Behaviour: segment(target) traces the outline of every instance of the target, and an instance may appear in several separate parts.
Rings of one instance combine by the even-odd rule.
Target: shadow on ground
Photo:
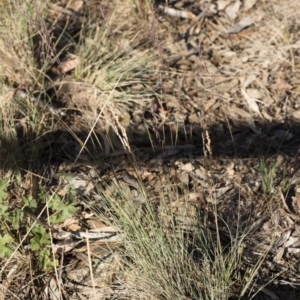
[[[246,126],[240,126],[221,123],[213,125],[204,129],[198,124],[187,124],[177,126],[176,130],[168,126],[158,129],[149,128],[147,135],[141,135],[135,129],[135,125],[130,126],[127,130],[128,139],[132,149],[148,154],[144,157],[136,156],[137,160],[145,161],[155,157],[160,153],[169,150],[176,150],[173,155],[179,158],[185,156],[200,157],[204,155],[204,151],[210,151],[207,147],[211,149],[213,159],[232,158],[238,159],[263,157],[268,158],[280,153],[292,157],[298,156],[300,142],[300,124],[288,120],[285,124],[277,123],[262,125],[258,124],[252,129]],[[1,136],[0,163],[2,170],[19,171],[20,169],[32,171],[39,166],[46,165],[59,166],[63,161],[71,165],[76,161],[84,161],[88,164],[97,164],[101,160],[110,161],[115,155],[114,150],[120,152],[120,147],[116,150],[110,141],[103,142],[103,135],[93,134],[86,130],[74,130],[61,126],[61,129],[51,132],[47,132],[39,136],[34,132],[27,132],[22,128],[17,129],[17,138],[8,138]],[[171,157],[173,152],[169,151],[166,157]],[[210,146],[203,146],[203,139],[205,144]],[[86,145],[82,151],[82,144]]]

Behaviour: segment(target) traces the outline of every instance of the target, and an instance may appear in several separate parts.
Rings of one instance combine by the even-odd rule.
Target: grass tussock
[[[170,225],[168,229],[162,225],[162,220],[159,220],[152,204],[147,200],[140,214],[136,213],[136,208],[127,198],[125,205],[118,205],[114,199],[107,198],[108,208],[111,212],[111,221],[124,235],[124,241],[122,254],[123,276],[127,280],[123,283],[136,296],[143,294],[144,298],[159,299],[228,299],[232,296],[241,296],[241,287],[250,286],[255,270],[246,270],[242,267],[243,243],[244,237],[234,237],[227,248],[220,245],[211,234],[205,223],[205,217],[199,213],[195,232],[191,233],[178,229],[174,223]]]
[[[246,267],[242,262],[245,241],[247,233],[236,232],[234,237],[230,232],[229,226],[224,222],[228,231],[226,235],[230,237],[224,244],[225,234],[219,231],[218,223],[220,219],[215,209],[215,231],[208,226],[208,215],[201,205],[197,208],[193,218],[189,218],[189,205],[184,206],[180,216],[172,208],[172,202],[179,197],[178,192],[172,188],[171,180],[166,179],[164,186],[169,192],[160,195],[159,200],[153,200],[153,196],[148,193],[140,177],[138,181],[141,189],[138,199],[132,200],[123,190],[122,186],[117,183],[106,187],[105,192],[101,191],[104,213],[98,212],[98,217],[116,228],[123,237],[121,256],[122,270],[119,274],[122,282],[131,293],[132,297],[140,297],[147,299],[226,299],[243,297],[252,284],[253,279],[263,259],[259,259],[253,267]],[[135,166],[135,160],[133,156],[131,161]],[[179,196],[188,199],[187,195]],[[126,144],[126,137],[122,142]],[[168,178],[168,174],[164,174],[165,178]]]

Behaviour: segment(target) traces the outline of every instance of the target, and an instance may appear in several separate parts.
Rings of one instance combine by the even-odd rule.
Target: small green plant
[[[31,250],[35,252],[37,255],[38,261],[41,269],[45,271],[50,271],[56,264],[57,266],[58,261],[56,260],[53,262],[51,258],[51,254],[49,250],[44,248],[50,245],[51,245],[50,235],[49,234],[44,227],[40,225],[36,225],[31,232],[30,244]]]
[[[70,187],[63,200],[56,194],[52,196],[45,192],[40,192],[38,202],[31,197],[32,196],[24,197],[22,202],[26,205],[27,211],[31,210],[31,215],[38,206],[38,203],[43,203],[48,206],[52,214],[49,218],[50,224],[58,224],[64,221],[73,214],[76,213],[77,208],[75,207],[76,203],[75,199],[74,201],[75,194],[74,188]],[[49,250],[44,248],[51,245],[50,235],[45,227],[41,225],[35,225],[30,234],[30,246],[31,250],[35,252],[37,256],[40,267],[42,270],[47,271],[51,270],[56,264],[57,266],[57,261],[52,261],[51,254]]]
[[[273,193],[274,189],[274,181],[276,173],[276,162],[274,162],[268,163],[265,158],[260,158],[259,161],[259,168],[262,180],[262,187],[264,194],[265,194],[269,195]]]
[[[7,194],[6,190],[10,181],[6,178],[4,178],[0,180],[0,220],[5,220],[8,216],[9,218],[8,210],[9,206],[3,202],[6,200],[8,194]],[[7,233],[3,234],[5,235],[0,235],[0,258],[8,258],[11,254],[13,252],[12,245],[13,238]],[[7,230],[2,230],[5,231]]]
[[[6,190],[8,186],[8,179],[4,178],[0,180],[0,219],[3,220],[8,218],[9,216],[8,212],[9,206],[4,202],[6,199],[8,194],[7,194]]]
[[[51,259],[51,254],[49,250],[47,249],[40,249],[37,256],[38,256],[38,261],[40,266],[42,270],[46,271],[50,271],[54,268],[53,267],[58,265],[58,260],[55,260],[54,263]]]
[[[11,246],[12,241],[13,241],[12,237],[8,234],[6,234],[2,235],[4,236],[0,235],[0,258],[9,258],[13,251],[12,247]]]
[[[0,236],[0,258],[9,258],[14,250],[12,246],[13,236],[17,239],[17,236],[23,236],[24,234],[28,234],[30,248],[35,254],[39,263],[40,270],[49,271],[57,264],[57,261],[53,261],[50,251],[47,247],[51,245],[50,235],[48,231],[47,225],[35,224],[31,227],[25,226],[28,222],[27,218],[31,218],[33,222],[37,220],[38,217],[42,218],[44,214],[38,215],[40,211],[44,211],[46,206],[48,206],[50,214],[49,219],[49,224],[57,224],[62,222],[76,212],[75,189],[71,186],[63,198],[57,195],[51,195],[47,192],[43,191],[39,194],[38,199],[35,199],[30,195],[23,196],[21,200],[22,208],[7,201],[8,196],[7,189],[9,183],[8,179],[0,179],[0,209],[1,231],[5,232],[5,234]]]
[[[50,224],[58,224],[64,222],[67,218],[76,213],[77,209],[76,207],[77,203],[75,199],[76,193],[74,186],[70,185],[66,193],[62,199],[58,194],[50,195],[49,196],[49,192],[44,191],[39,194],[39,199],[40,203],[46,204],[49,208],[51,213],[52,213],[49,217]],[[31,207],[36,205],[34,202],[29,202],[31,203]]]
[[[49,203],[49,208],[56,212],[54,214],[50,216],[50,223],[53,224],[58,224],[62,222],[75,213],[76,213],[77,209],[75,206],[76,205],[76,201],[74,201],[72,197],[71,197],[73,193],[71,189],[65,198],[65,202],[67,203],[62,202],[62,201],[58,195],[55,195]]]
[[[30,240],[30,245],[32,250],[35,251],[42,249],[45,245],[46,246],[50,244],[50,236],[46,229],[40,225],[36,225],[31,232],[32,237]]]
[[[0,203],[2,203],[2,201],[6,199],[7,195],[6,190],[8,186],[8,179],[4,178],[0,180]]]

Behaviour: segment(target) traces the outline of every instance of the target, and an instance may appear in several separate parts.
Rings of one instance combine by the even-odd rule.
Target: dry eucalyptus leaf
[[[81,225],[80,227],[78,223],[73,223],[75,224],[69,224],[71,225],[67,226],[67,229],[70,231],[77,231],[81,229]]]
[[[289,247],[287,250],[288,253],[297,254],[299,254],[300,253],[300,249],[299,248],[295,248]]]
[[[274,262],[279,263],[282,259],[284,252],[285,249],[282,247],[276,252],[275,258],[274,256],[273,260]]]
[[[226,186],[228,187],[218,188],[220,189],[215,189],[215,197],[218,198],[224,195],[228,190],[232,189],[232,187],[230,186]]]
[[[234,168],[235,166],[233,162],[229,164],[226,168],[226,173],[228,174],[229,178],[234,176],[235,172]]]
[[[75,231],[80,229],[80,226],[78,225],[79,221],[74,217],[70,217],[66,219],[61,226],[63,228],[67,228],[72,231]]]
[[[274,88],[278,90],[283,93],[284,93],[291,90],[294,87],[288,83],[288,82],[283,79],[279,77],[278,77],[276,81],[276,85],[275,83]]]
[[[300,239],[299,237],[296,237],[290,236],[288,240],[285,244],[284,247],[286,248],[290,247],[294,245],[297,246],[297,244]]]
[[[177,201],[172,201],[171,204],[172,209],[173,208],[177,208],[183,205],[183,202],[179,200],[175,200]]]
[[[189,172],[193,171],[194,167],[193,167],[192,163],[189,163],[182,165],[178,168],[183,171]]]
[[[188,173],[184,171],[185,172],[183,172],[178,175],[178,179],[183,183],[186,185],[190,184],[189,183],[189,177]]]
[[[50,277],[50,280],[47,286],[46,287],[45,291],[45,295],[47,295],[50,297],[47,299],[54,300],[61,299],[61,292],[58,286],[58,284],[62,284],[60,283],[58,283],[56,279],[53,278],[55,277]]]
[[[223,94],[227,92],[231,92],[234,88],[238,86],[239,82],[238,79],[235,78],[229,81],[227,80],[221,83],[217,84],[217,91]]]
[[[252,73],[253,74],[247,75],[249,76],[245,79],[241,78],[240,81],[243,89],[246,89],[257,77],[257,75]]]
[[[207,180],[208,178],[208,172],[203,166],[199,166],[199,168],[194,171],[196,172],[194,172],[197,177],[198,178],[203,180]]]
[[[69,1],[72,2],[68,5],[67,9],[68,8],[74,11],[75,12],[80,12],[78,11],[82,8],[84,1],[80,0],[75,0],[77,1]]]
[[[262,117],[261,113],[260,112],[259,108],[256,102],[256,101],[260,101],[258,100],[250,97],[242,87],[241,92],[248,105],[251,110],[255,112],[260,116]]]
[[[225,9],[231,2],[231,0],[218,0],[217,3],[218,10],[221,11]]]
[[[205,103],[204,108],[204,112],[206,112],[215,104],[217,100],[216,98],[213,98],[209,100]],[[195,118],[196,123],[199,119],[199,118],[196,113],[195,115],[194,113],[195,117]],[[190,118],[189,119],[190,121]]]
[[[299,110],[295,110],[289,109],[288,112],[289,114],[287,115],[292,116],[290,117],[297,119],[295,120],[300,120],[300,112]]]
[[[282,246],[289,238],[291,234],[291,230],[289,229],[290,230],[285,231],[275,243],[273,246],[274,248]]]
[[[247,94],[252,98],[261,99],[262,99],[262,97],[261,92],[257,89],[251,88],[247,88],[249,89],[245,89]]]
[[[228,106],[224,108],[224,112],[232,119],[233,123],[237,123],[237,125],[241,123],[241,121],[247,124],[255,133],[259,133],[259,132],[256,128],[254,121],[250,113],[247,112],[234,105],[233,105],[230,107]]]
[[[237,23],[229,29],[228,29],[227,33],[229,34],[233,34],[237,33],[254,24],[254,19],[250,17],[246,17]]]
[[[103,231],[111,231],[115,232],[115,229],[111,228],[113,227],[108,226],[102,221],[98,218],[96,217],[94,217],[87,220],[87,224],[88,224],[91,230],[96,231],[94,230]],[[106,229],[108,228],[109,230]],[[111,229],[113,230],[110,230]]]
[[[257,0],[244,0],[244,4],[243,5],[244,11],[246,11],[250,9],[256,4]]]
[[[80,61],[79,57],[75,57],[74,59],[71,59],[63,62],[59,64],[58,68],[61,73],[62,74],[66,73],[76,68]]]
[[[239,0],[237,1],[235,1],[229,6],[225,9],[226,13],[231,20],[237,19],[236,18],[238,15],[240,7],[240,3],[241,4]]]
[[[294,201],[298,209],[300,210],[300,193],[296,192],[294,199]]]
[[[196,202],[200,200],[199,199],[203,198],[203,197],[202,193],[189,193],[188,196],[188,200],[192,202]]]

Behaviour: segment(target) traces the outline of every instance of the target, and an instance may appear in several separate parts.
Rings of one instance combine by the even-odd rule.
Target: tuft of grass
[[[207,211],[199,205],[193,218],[189,217],[189,207],[187,202],[183,203],[183,210],[180,215],[172,209],[171,203],[176,199],[187,199],[187,195],[179,195],[177,190],[173,189],[167,174],[160,174],[165,177],[164,187],[168,192],[161,194],[158,200],[154,201],[152,196],[147,191],[137,171],[136,175],[140,190],[138,200],[133,200],[115,180],[115,184],[109,184],[100,192],[102,196],[102,209],[97,211],[99,218],[117,228],[123,237],[122,264],[122,282],[130,291],[133,298],[140,297],[147,299],[228,299],[232,297],[243,297],[251,285],[261,261],[253,267],[246,267],[242,259],[247,233],[241,233],[237,230],[234,236],[230,233],[229,226],[224,225],[229,231],[225,233],[219,230],[219,222],[225,223],[218,216],[216,207],[214,230],[209,225]],[[124,147],[130,154],[130,148],[125,148],[128,144],[125,137],[121,138]],[[132,153],[131,160],[136,169],[139,170]]]
[[[259,161],[259,168],[261,176],[262,181],[262,185],[263,193],[269,195],[271,195],[274,191],[274,182],[276,174],[276,162],[274,162],[268,163],[266,159],[264,158],[260,158]]]
[[[75,51],[80,60],[74,74],[74,81],[83,83],[85,93],[94,97],[93,102],[88,99],[81,100],[74,95],[75,102],[80,107],[87,103],[94,108],[101,107],[109,95],[114,109],[128,111],[129,103],[135,103],[140,105],[147,102],[152,93],[143,82],[143,78],[150,76],[153,71],[153,67],[155,56],[151,50],[144,48],[145,43],[139,35],[140,34],[127,29],[125,36],[119,36],[120,29],[118,25],[120,16],[117,9],[109,18],[109,21],[105,19],[104,24],[100,24],[98,20],[99,16],[91,14],[83,23],[78,45]],[[131,87],[137,84],[141,84],[141,89],[136,91]]]
[[[46,125],[52,124],[52,116],[45,111],[38,109],[38,102],[48,101],[44,95],[45,83],[47,77],[46,72],[55,59],[55,56],[50,37],[42,17],[44,13],[32,1],[5,1],[1,2],[0,31],[0,132],[0,175],[5,176],[7,172],[12,171],[15,176],[22,171],[35,168],[33,161],[39,160],[38,154],[40,147],[39,137],[43,135],[48,129]],[[20,89],[22,96],[17,94]]]
[[[5,0],[1,2],[0,31],[0,79],[5,80],[9,84],[15,87],[24,89],[31,92],[37,89],[42,90],[46,77],[46,72],[53,64],[57,59],[55,48],[50,32],[47,28],[44,18],[44,11],[42,6],[29,1],[20,1],[16,0],[10,1]]]
[[[239,297],[246,293],[250,286],[256,272],[256,268],[245,268],[242,259],[244,242],[247,235],[232,236],[228,244],[224,245],[219,240],[222,233],[217,230],[216,235],[209,229],[204,212],[198,211],[194,224],[194,231],[182,229],[176,223],[176,218],[164,197],[159,199],[159,204],[151,202],[150,195],[144,199],[142,207],[137,208],[136,204],[119,188],[119,193],[117,197],[104,195],[103,199],[105,210],[110,212],[109,220],[124,236],[122,258],[124,276],[127,280],[123,283],[132,292],[134,297],[143,294],[144,298],[159,299],[228,299],[232,296]],[[159,218],[158,206],[166,213]],[[106,218],[101,214],[100,219]]]

